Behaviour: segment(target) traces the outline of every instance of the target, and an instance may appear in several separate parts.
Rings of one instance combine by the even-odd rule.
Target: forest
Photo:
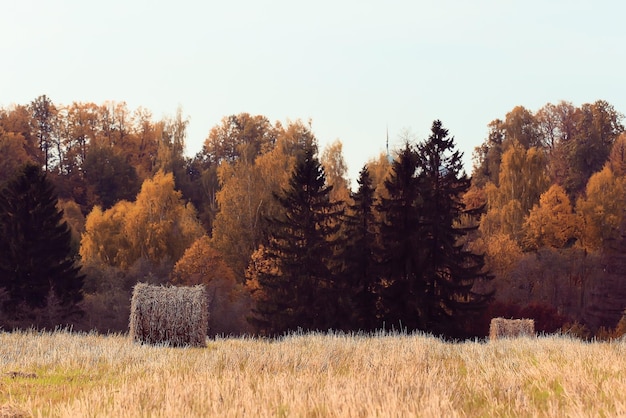
[[[384,329],[418,330],[454,338],[485,337],[492,316],[534,318],[538,332],[568,330],[583,337],[610,336],[625,327],[626,289],[623,278],[626,271],[626,140],[622,114],[604,100],[575,106],[570,102],[548,103],[535,112],[520,105],[487,124],[488,136],[474,151],[472,173],[466,174],[454,137],[440,120],[434,121],[427,139],[403,138],[403,146],[365,162],[352,189],[339,139],[321,150],[309,121],[271,122],[262,115],[241,114],[228,116],[210,130],[201,150],[194,156],[185,155],[187,120],[180,109],[175,116],[156,120],[146,108],[129,109],[124,102],[55,104],[45,94],[28,103],[0,109],[0,324],[4,329],[71,325],[76,330],[127,331],[131,290],[137,282],[178,285],[205,284],[209,293],[210,335],[274,335],[299,329],[361,331]]]

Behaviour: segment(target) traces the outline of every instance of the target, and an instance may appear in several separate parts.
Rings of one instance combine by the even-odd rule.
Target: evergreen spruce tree
[[[448,137],[448,130],[444,129],[441,122],[437,120],[432,125],[431,134],[427,140],[418,146],[417,153],[419,157],[418,176],[422,199],[422,207],[419,225],[422,244],[421,272],[424,292],[419,307],[420,327],[438,333],[455,336],[459,334],[463,317],[472,312],[480,311],[491,298],[491,294],[480,294],[472,291],[476,280],[486,280],[490,278],[484,270],[484,257],[467,251],[459,241],[471,228],[461,228],[456,225],[461,216],[468,213],[461,199],[470,187],[470,180],[463,170],[462,153],[455,149],[454,137]]]
[[[279,219],[270,219],[270,235],[262,257],[278,268],[257,268],[254,274],[265,296],[264,300],[258,301],[255,313],[263,326],[269,333],[279,333],[300,328],[305,329],[323,330],[340,327],[342,320],[339,304],[340,298],[336,274],[337,234],[341,212],[338,203],[331,203],[329,196],[331,187],[326,185],[323,169],[315,156],[314,146],[308,145],[298,161],[287,188],[275,197],[284,210],[284,215]],[[258,262],[257,267],[265,264]]]
[[[419,328],[420,312],[423,298],[427,290],[422,275],[422,265],[424,246],[424,238],[422,234],[420,221],[422,212],[423,200],[422,192],[417,173],[419,158],[414,147],[407,142],[392,165],[392,170],[384,185],[388,192],[388,198],[381,198],[378,209],[382,216],[382,223],[380,227],[380,240],[382,247],[380,254],[381,294],[383,311],[382,316],[386,327],[399,327],[413,329]]]
[[[29,316],[29,311],[44,308],[60,311],[64,317],[70,314],[78,312],[76,305],[82,298],[83,277],[75,265],[71,244],[71,231],[62,219],[63,213],[56,208],[57,198],[53,186],[39,166],[27,164],[17,176],[7,184],[0,194],[0,286],[6,293],[7,297],[3,304],[2,309],[7,317],[11,318]],[[58,306],[48,306],[53,303]]]
[[[378,289],[377,261],[376,254],[378,250],[376,243],[377,239],[376,222],[374,211],[375,200],[374,189],[368,168],[365,166],[361,171],[358,179],[359,189],[350,195],[355,203],[349,206],[348,214],[345,216],[343,233],[346,238],[345,250],[343,254],[344,262],[343,276],[347,279],[354,311],[352,317],[351,326],[356,329],[369,331],[374,330],[380,326],[377,313]]]
[[[384,310],[384,318],[388,326],[400,326],[450,336],[460,336],[469,314],[481,312],[493,295],[474,292],[474,285],[477,280],[487,280],[491,278],[484,270],[484,258],[465,249],[459,240],[472,229],[458,227],[457,223],[463,214],[474,214],[466,211],[461,199],[470,186],[470,181],[462,169],[462,154],[455,149],[454,138],[448,138],[448,132],[439,121],[434,121],[430,138],[415,148],[408,143],[393,163],[391,176],[385,183],[389,197],[381,200],[379,210],[383,216],[381,228],[381,293]]]

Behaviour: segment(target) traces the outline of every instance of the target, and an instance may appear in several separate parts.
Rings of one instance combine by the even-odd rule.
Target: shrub
[[[555,307],[541,303],[534,302],[527,305],[519,311],[519,316],[526,318],[534,318],[536,331],[542,333],[552,333],[556,332],[563,327],[566,322],[568,322],[567,318],[559,313]]]
[[[483,311],[478,315],[473,318],[469,316],[466,328],[466,332],[469,337],[474,337],[483,338],[489,336],[491,319],[500,317],[507,318],[521,317],[519,316],[520,307],[512,303],[506,303],[499,301],[494,301],[488,305],[487,309]]]
[[[592,333],[586,325],[579,322],[574,322],[566,324],[562,327],[561,332],[566,335],[584,340],[590,340]]]
[[[84,317],[74,325],[75,330],[88,331],[96,331],[100,333],[123,333],[128,331],[130,308],[131,290],[119,289],[112,289],[101,292],[85,294],[84,299],[80,304],[85,313]]]
[[[626,335],[626,311],[624,311],[620,320],[616,326],[614,332],[614,337],[616,338],[620,338]]]

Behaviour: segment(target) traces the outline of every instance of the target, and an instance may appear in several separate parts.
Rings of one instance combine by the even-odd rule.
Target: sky
[[[408,132],[415,140],[427,139],[433,120],[440,119],[465,155],[466,170],[471,173],[471,152],[486,139],[488,123],[520,105],[534,112],[546,104],[567,100],[576,106],[604,99],[622,113],[626,112],[626,2],[565,0],[384,1],[320,0],[315,2],[242,0],[216,2],[210,1],[111,0],[96,2],[80,0],[10,0],[3,3],[0,15],[0,107],[28,103],[44,93],[58,106],[79,102],[126,102],[131,111],[141,106],[151,110],[155,119],[175,115],[178,106],[189,120],[186,153],[192,155],[199,151],[211,128],[226,116],[243,112],[264,115],[272,122],[302,119],[310,122],[321,148],[339,138],[353,182],[364,164],[384,151],[388,131],[391,149],[399,148]]]

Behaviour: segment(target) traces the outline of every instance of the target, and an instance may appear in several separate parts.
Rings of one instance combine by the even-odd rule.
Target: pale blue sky
[[[272,122],[312,118],[313,129],[322,146],[338,138],[342,141],[351,179],[355,179],[363,164],[384,150],[387,125],[392,146],[400,145],[399,134],[408,128],[421,140],[427,136],[433,119],[441,119],[464,152],[469,172],[472,149],[484,140],[490,120],[501,118],[517,104],[535,111],[548,102],[571,101],[575,106],[602,98],[626,113],[626,1],[485,1],[268,1],[153,1],[15,0],[3,2],[0,18],[0,105],[25,104],[44,93],[56,103],[126,101],[130,109],[145,106],[158,118],[174,114],[179,104],[190,119],[187,142],[188,154],[198,152],[211,127],[219,123],[223,116],[244,112],[266,115]]]

